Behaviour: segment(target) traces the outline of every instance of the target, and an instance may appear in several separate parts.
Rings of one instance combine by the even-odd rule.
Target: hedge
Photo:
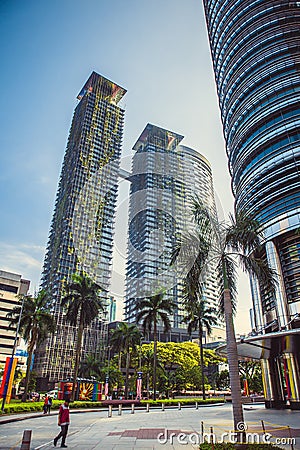
[[[25,412],[43,412],[44,402],[24,402],[23,403],[19,403],[5,404],[4,414],[11,414]],[[102,402],[80,401],[76,401],[71,403],[71,409],[86,408],[96,408],[102,406]],[[62,403],[62,400],[54,400],[51,409],[56,411]]]
[[[282,447],[280,447],[270,444],[264,443],[266,444],[254,443],[243,444],[223,443],[215,443],[214,446],[214,450],[235,450],[239,449],[248,450],[282,450]],[[200,443],[199,449],[202,450],[212,450],[212,444],[206,442],[201,444]]]

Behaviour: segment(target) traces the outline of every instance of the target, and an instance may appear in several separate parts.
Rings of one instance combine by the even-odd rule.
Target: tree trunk
[[[122,355],[121,351],[119,351],[118,358],[118,368],[120,373],[122,374],[121,367],[122,359]],[[122,390],[123,382],[122,383],[119,376],[118,378],[117,385],[118,395],[121,390]]]
[[[25,402],[27,401],[28,389],[30,377],[30,369],[32,361],[33,350],[29,351],[28,352],[27,365],[26,372],[25,383],[25,387],[24,392],[22,396],[22,401]]]
[[[228,289],[224,289],[224,312],[226,327],[227,353],[229,368],[230,383],[232,402],[234,426],[234,431],[237,432],[238,442],[245,442],[245,432],[243,431],[244,419],[242,406],[241,391],[239,372],[238,359],[237,347],[234,327],[232,306],[230,290]]]
[[[157,324],[155,319],[154,324],[154,345],[153,364],[153,400],[156,400],[156,378],[157,360]]]
[[[82,344],[83,332],[84,329],[82,324],[80,323],[79,325],[77,337],[76,352],[75,359],[75,363],[73,381],[72,392],[71,397],[71,401],[74,401],[75,399],[76,387],[78,375],[81,353]]]
[[[129,348],[127,348],[126,355],[126,368],[125,385],[125,399],[128,399],[128,391],[129,373],[130,357],[130,353]]]
[[[22,401],[26,402],[29,388],[30,374],[30,369],[31,367],[33,354],[36,343],[38,339],[38,334],[36,330],[36,328],[33,324],[31,339],[28,346],[28,353],[27,364],[25,382],[25,388],[24,392],[22,396]]]
[[[205,388],[204,373],[204,364],[203,345],[202,340],[203,334],[201,322],[199,319],[198,328],[198,333],[200,352],[200,364],[202,375],[202,397],[204,401],[206,398]]]
[[[150,395],[149,390],[150,392],[150,372],[148,369],[147,376],[147,399],[149,399]]]

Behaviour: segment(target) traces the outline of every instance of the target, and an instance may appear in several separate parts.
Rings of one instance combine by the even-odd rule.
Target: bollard
[[[162,402],[161,407],[162,411],[166,410],[165,409],[165,404],[163,403]]]
[[[213,427],[210,427],[210,434],[211,446],[212,450],[214,450],[215,446],[214,445],[214,440]]]
[[[205,422],[201,421],[201,430],[202,444],[204,441],[204,423]]]
[[[178,410],[181,410],[181,404],[182,403],[178,402]]]
[[[135,410],[134,408],[135,408],[134,404],[132,404],[131,407],[131,414],[134,414]]]
[[[30,450],[31,438],[32,430],[24,430],[23,434],[22,443],[20,449],[21,450]]]
[[[150,408],[150,404],[148,402],[146,405],[146,412],[149,412]]]
[[[108,417],[112,417],[112,405],[108,405]]]
[[[118,407],[118,415],[122,415],[122,404],[119,404]]]
[[[294,450],[293,440],[290,426],[288,426],[289,436],[291,444],[291,450]]]
[[[198,409],[199,408],[198,403],[197,401],[195,404],[195,408]]]

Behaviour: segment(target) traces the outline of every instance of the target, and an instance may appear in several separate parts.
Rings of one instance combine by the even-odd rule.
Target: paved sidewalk
[[[209,433],[211,426],[218,440],[224,432],[228,433],[232,426],[232,414],[231,405],[226,404],[222,406],[203,406],[198,409],[192,408],[153,410],[149,412],[138,410],[132,415],[130,410],[124,411],[119,417],[117,409],[113,409],[113,416],[108,418],[107,411],[71,410],[71,425],[67,443],[69,449],[84,450],[161,450],[198,449],[201,431],[201,423],[203,422],[205,432]],[[279,410],[267,410],[261,405],[244,407],[245,421],[247,425],[247,432],[256,434],[262,439],[262,430],[261,419],[265,423],[266,433],[270,433],[271,440],[274,444],[276,439],[281,439],[279,446],[287,450],[291,449],[289,437],[295,439],[293,446],[295,450],[300,450],[300,411]],[[32,449],[39,450],[46,450],[53,449],[53,437],[57,429],[56,410],[52,416],[43,419],[40,413],[31,414],[32,419],[21,423],[13,423],[3,426],[18,429],[28,428],[33,430],[32,439]],[[19,449],[19,446],[11,446],[7,448]],[[290,425],[290,435],[286,426]],[[1,450],[5,448],[0,446]]]
[[[225,433],[232,429],[232,417],[231,404],[218,407],[202,407],[197,410],[195,408],[157,410],[149,413],[142,411],[131,414],[127,411],[120,417],[116,410],[111,418],[96,418],[87,428],[68,437],[68,448],[80,450],[134,450],[139,449],[143,450],[198,449],[201,441],[201,422],[203,422],[205,432],[209,434],[211,425],[217,441],[225,431]],[[289,437],[286,425],[290,425],[293,434],[291,436],[295,438],[294,449],[300,449],[300,412],[266,410],[261,407],[257,406],[244,411],[248,429],[248,433],[256,433],[262,441],[263,432],[261,424],[262,419],[265,423],[266,432],[270,434],[270,439],[274,444],[276,438],[284,439]],[[286,440],[282,440],[282,448],[291,449]],[[36,449],[48,449],[52,446],[43,446]]]

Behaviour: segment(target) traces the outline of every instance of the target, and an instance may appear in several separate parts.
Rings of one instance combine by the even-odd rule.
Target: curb
[[[45,414],[41,413],[32,414],[28,413],[29,414],[19,417],[10,416],[2,419],[0,418],[0,425],[15,422],[31,419],[43,417],[49,417],[49,414]],[[71,414],[78,414],[82,413],[107,411],[107,408],[97,409],[91,409],[85,408],[87,409],[77,409],[71,410]],[[222,406],[226,403],[222,403],[208,404],[199,406],[199,411],[201,407],[202,408],[218,406]],[[152,406],[150,410],[161,410],[161,406]],[[182,408],[195,408],[195,405],[182,405]],[[177,409],[177,406],[173,405],[166,408],[165,411],[169,409]],[[58,415],[58,411],[54,410],[50,415]],[[136,410],[147,410],[143,407],[136,407]],[[122,410],[131,410],[127,407]]]

